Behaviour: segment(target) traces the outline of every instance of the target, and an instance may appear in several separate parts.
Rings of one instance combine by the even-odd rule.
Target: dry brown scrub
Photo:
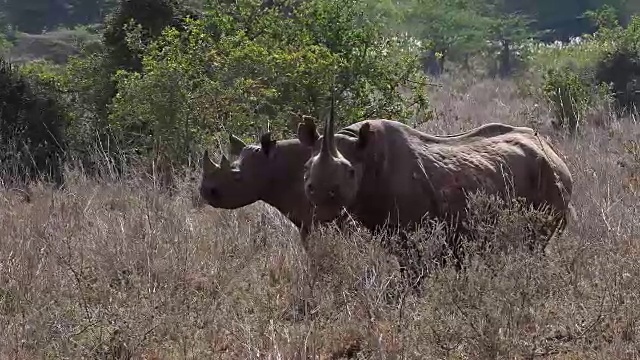
[[[577,223],[571,224],[565,236],[549,245],[546,258],[536,258],[523,251],[473,258],[467,271],[460,273],[445,269],[426,279],[421,298],[408,293],[398,301],[389,296],[397,286],[397,264],[364,232],[345,239],[332,230],[314,237],[313,263],[301,249],[296,231],[281,215],[259,203],[239,211],[219,211],[201,205],[193,195],[196,183],[183,182],[177,194],[169,197],[140,180],[95,182],[73,173],[67,190],[56,192],[43,187],[33,187],[31,203],[24,202],[20,194],[7,190],[0,192],[0,353],[2,358],[196,359],[213,358],[383,358],[448,359],[531,358],[568,359],[607,358],[630,359],[640,357],[640,265],[638,197],[626,182],[635,169],[622,144],[638,136],[640,128],[623,119],[605,127],[589,126],[575,139],[553,136],[574,174]],[[483,82],[449,94],[449,85],[433,96],[440,115],[427,129],[436,133],[454,132],[490,121],[532,125],[534,120],[548,120],[546,110],[516,98],[514,84],[506,82]],[[521,233],[516,225],[508,229],[505,240],[517,239]],[[540,125],[543,133],[553,134],[547,126]]]

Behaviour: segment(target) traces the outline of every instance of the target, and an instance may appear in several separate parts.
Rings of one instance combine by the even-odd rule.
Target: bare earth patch
[[[516,97],[513,83],[485,81],[460,89],[447,85],[432,98],[440,115],[424,128],[439,134],[461,131],[486,122],[533,125],[552,138],[569,165],[575,180],[574,199],[578,219],[559,240],[551,241],[545,257],[534,257],[523,251],[471,257],[469,268],[464,273],[444,268],[426,279],[421,297],[399,287],[398,263],[365,231],[346,237],[331,228],[312,236],[313,251],[309,257],[300,246],[296,229],[274,210],[260,203],[237,211],[216,210],[193,201],[194,182],[185,181],[172,197],[141,181],[91,181],[72,173],[67,189],[55,191],[43,186],[32,186],[30,203],[13,190],[0,190],[0,357],[13,359],[54,358],[156,359],[339,358],[483,359],[491,358],[602,359],[631,359],[640,356],[640,228],[639,195],[628,183],[635,174],[634,157],[624,146],[639,136],[640,127],[623,118],[605,127],[588,125],[575,137],[562,136],[550,130],[547,110]],[[521,236],[516,227],[502,241]]]

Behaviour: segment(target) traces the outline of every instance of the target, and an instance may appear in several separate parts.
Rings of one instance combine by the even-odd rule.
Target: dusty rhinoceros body
[[[467,193],[482,190],[489,194],[508,195],[524,198],[528,205],[550,207],[556,214],[548,227],[549,235],[542,248],[555,231],[563,229],[571,210],[572,177],[565,163],[551,147],[530,128],[491,123],[463,133],[450,136],[431,136],[398,122],[387,120],[370,120],[358,122],[333,134],[332,115],[317,150],[305,166],[305,192],[323,221],[333,218],[345,207],[358,221],[371,230],[377,230],[384,226],[404,230],[412,230],[427,218],[438,218],[458,224],[464,219],[468,202]],[[302,136],[301,141],[311,145],[309,140]]]
[[[534,205],[548,204],[562,214],[568,209],[572,188],[572,178],[566,165],[551,147],[536,135],[532,129],[523,127],[513,127],[501,124],[488,124],[467,133],[453,137],[436,137],[427,135],[398,122],[383,120],[371,120],[354,124],[337,134],[336,139],[339,148],[351,149],[355,154],[343,154],[348,159],[359,159],[354,162],[362,166],[362,177],[355,197],[348,208],[368,227],[374,227],[384,222],[405,227],[421,222],[428,213],[437,217],[461,213],[466,209],[467,199],[466,193],[481,189],[489,193],[505,194],[510,190],[515,197],[523,197]],[[358,141],[358,133],[365,123],[372,141],[361,151],[352,146],[341,146],[342,142],[352,143]]]

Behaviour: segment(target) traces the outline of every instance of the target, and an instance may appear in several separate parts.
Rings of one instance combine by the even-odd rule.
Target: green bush
[[[108,110],[107,105],[111,100],[114,86],[112,70],[107,57],[103,52],[96,52],[70,58],[59,79],[65,102],[69,104],[68,109],[70,117],[68,129],[69,136],[74,140],[69,142],[70,149],[74,156],[83,162],[85,166],[90,166],[87,159],[97,150],[108,153],[113,153],[108,130]],[[100,149],[96,149],[96,145],[100,145]]]
[[[121,170],[120,166],[112,167],[114,161],[121,163],[124,144],[114,134],[113,126],[109,125],[109,105],[116,93],[116,73],[123,68],[134,73],[142,69],[141,55],[147,45],[160,35],[165,27],[171,25],[180,27],[184,18],[188,16],[197,16],[197,12],[189,7],[186,2],[179,0],[122,0],[100,27],[77,27],[74,31],[62,30],[58,33],[69,33],[83,43],[81,53],[70,57],[64,67],[54,75],[42,67],[42,75],[56,83],[55,93],[61,103],[65,104],[68,117],[66,132],[67,138],[68,154],[82,165],[85,171],[92,173],[103,170],[104,161],[108,162],[109,170]],[[94,38],[96,32],[100,33],[100,41],[83,41]]]
[[[0,168],[2,180],[18,179],[25,180],[39,178],[61,184],[63,174],[62,169],[65,151],[65,144],[64,131],[65,119],[64,112],[55,97],[48,94],[49,86],[37,78],[23,74],[18,68],[0,58]]]
[[[141,55],[147,45],[160,35],[167,26],[181,27],[185,17],[197,17],[198,13],[182,0],[121,0],[110,15],[106,18],[102,32],[102,42],[99,47],[92,43],[78,56],[70,58],[63,80],[66,94],[78,106],[74,109],[75,117],[83,120],[86,124],[77,124],[78,130],[89,134],[92,142],[99,135],[100,144],[111,144],[106,135],[108,114],[108,107],[116,93],[115,74],[122,69],[137,72],[142,70]]]
[[[595,34],[584,36],[584,40],[578,44],[569,44],[558,47],[540,47],[530,59],[532,70],[542,73],[542,90],[560,124],[575,128],[588,108],[603,98],[613,98],[619,115],[637,110],[640,99],[640,29],[640,17],[634,16],[626,28],[619,25],[611,9],[605,8],[587,14],[600,27]]]
[[[573,131],[577,128],[588,107],[591,102],[590,83],[583,78],[573,70],[569,68],[564,68],[560,69],[550,68],[544,75],[543,79],[544,83],[543,88],[543,92],[550,104],[555,117],[558,122],[557,125],[561,127],[568,128]]]
[[[331,89],[336,86],[339,98],[338,111],[341,125],[376,116],[406,120],[414,109],[410,105],[427,106],[423,91],[425,80],[419,73],[418,52],[408,50],[404,39],[383,37],[381,27],[365,17],[361,2],[353,0],[314,0],[299,4],[286,16],[277,8],[266,8],[258,1],[246,0],[232,7],[216,1],[201,20],[186,20],[182,29],[168,28],[142,52],[142,72],[120,71],[117,76],[118,92],[110,108],[109,124],[132,154],[149,154],[161,147],[169,153],[172,161],[183,163],[206,146],[221,132],[232,132],[251,140],[251,136],[269,129],[281,137],[293,136],[289,113],[301,113],[324,117]],[[401,96],[401,87],[411,93],[411,99]]]

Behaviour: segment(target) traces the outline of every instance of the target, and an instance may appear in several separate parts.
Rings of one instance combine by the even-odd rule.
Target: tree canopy
[[[102,153],[139,156],[166,150],[173,163],[188,163],[203,147],[210,146],[227,131],[247,138],[268,130],[281,137],[293,135],[295,117],[302,114],[323,118],[329,94],[337,90],[338,124],[343,125],[371,117],[385,117],[407,122],[424,121],[431,114],[426,94],[429,82],[424,71],[437,76],[446,65],[481,68],[490,76],[511,76],[536,38],[550,40],[581,34],[602,24],[624,22],[630,5],[621,0],[568,1],[564,2],[509,0],[223,0],[63,0],[0,0],[0,56],[20,48],[19,39],[50,39],[53,48],[59,48],[60,36],[55,37],[56,27],[68,27],[56,33],[76,34],[91,28],[95,42],[55,65],[41,62],[28,62],[22,71],[33,72],[25,81],[36,77],[50,85],[47,90],[64,116],[65,149],[83,160],[96,145]],[[579,78],[558,70],[548,83],[552,93],[557,84],[571,83],[580,88]],[[615,67],[616,53],[603,73]],[[607,4],[607,12],[592,12]],[[621,88],[628,82],[615,79]],[[84,24],[97,26],[73,27]]]

